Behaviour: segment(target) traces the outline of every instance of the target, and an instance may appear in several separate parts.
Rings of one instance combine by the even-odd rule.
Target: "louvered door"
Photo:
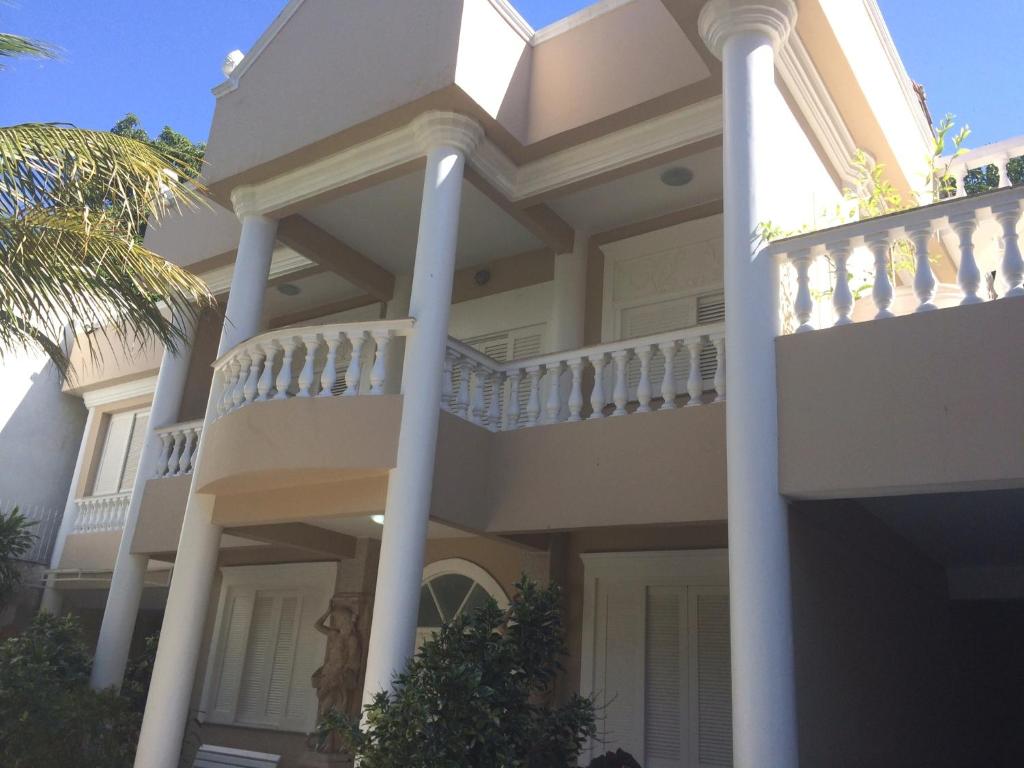
[[[690,701],[695,717],[691,719],[690,765],[696,768],[728,768],[732,763],[731,671],[729,625],[729,599],[727,589],[716,587],[689,587],[688,592],[689,634]]]

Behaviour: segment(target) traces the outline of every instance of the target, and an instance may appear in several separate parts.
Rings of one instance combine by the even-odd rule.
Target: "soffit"
[[[358,538],[380,539],[383,531],[383,526],[375,522],[368,516],[363,517],[313,518],[304,521],[312,525],[341,533]],[[462,538],[468,538],[474,535],[431,520],[428,524],[427,539]]]

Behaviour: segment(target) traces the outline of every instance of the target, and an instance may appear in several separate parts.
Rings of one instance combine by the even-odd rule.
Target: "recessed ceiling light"
[[[371,516],[371,520],[375,523],[379,525],[383,525],[385,519],[383,514],[376,514]]]
[[[682,166],[677,166],[669,168],[662,172],[660,178],[663,184],[672,187],[681,187],[687,185],[693,180],[694,174],[689,168]]]
[[[277,287],[278,292],[286,296],[294,296],[301,293],[301,288],[297,285],[290,283],[280,283]]]

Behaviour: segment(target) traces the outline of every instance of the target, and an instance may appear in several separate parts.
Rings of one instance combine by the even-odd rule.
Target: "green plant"
[[[642,768],[633,756],[621,749],[614,752],[609,752],[592,760],[588,768]]]
[[[365,727],[333,712],[327,715],[316,735],[322,745],[333,734],[341,734],[364,768],[565,768],[574,764],[586,740],[595,734],[594,706],[591,700],[576,695],[560,706],[550,705],[553,684],[562,668],[559,659],[566,654],[560,611],[561,595],[557,586],[541,587],[524,577],[516,584],[517,591],[507,609],[502,610],[492,601],[444,626],[434,638],[424,643],[404,673],[397,676],[391,693],[379,692],[364,710]]]
[[[4,608],[11,596],[22,580],[22,572],[17,560],[32,547],[35,537],[29,529],[36,524],[20,514],[16,506],[9,514],[0,513],[0,611]]]
[[[83,640],[80,624],[73,616],[57,617],[41,612],[24,633],[0,643],[0,765],[9,768],[129,768],[132,764],[141,721],[141,709],[137,695],[120,695],[112,690],[96,692],[89,688],[90,656]]]

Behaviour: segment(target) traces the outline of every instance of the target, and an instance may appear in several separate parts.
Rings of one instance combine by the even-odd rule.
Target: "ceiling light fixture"
[[[295,296],[301,293],[301,288],[297,285],[290,283],[282,283],[277,285],[277,289],[280,294],[287,296]]]
[[[672,187],[681,187],[690,183],[694,177],[693,171],[684,166],[676,166],[667,169],[661,173],[660,178],[663,184]]]
[[[379,525],[383,525],[385,519],[383,514],[376,514],[371,516],[371,520],[375,523]]]

